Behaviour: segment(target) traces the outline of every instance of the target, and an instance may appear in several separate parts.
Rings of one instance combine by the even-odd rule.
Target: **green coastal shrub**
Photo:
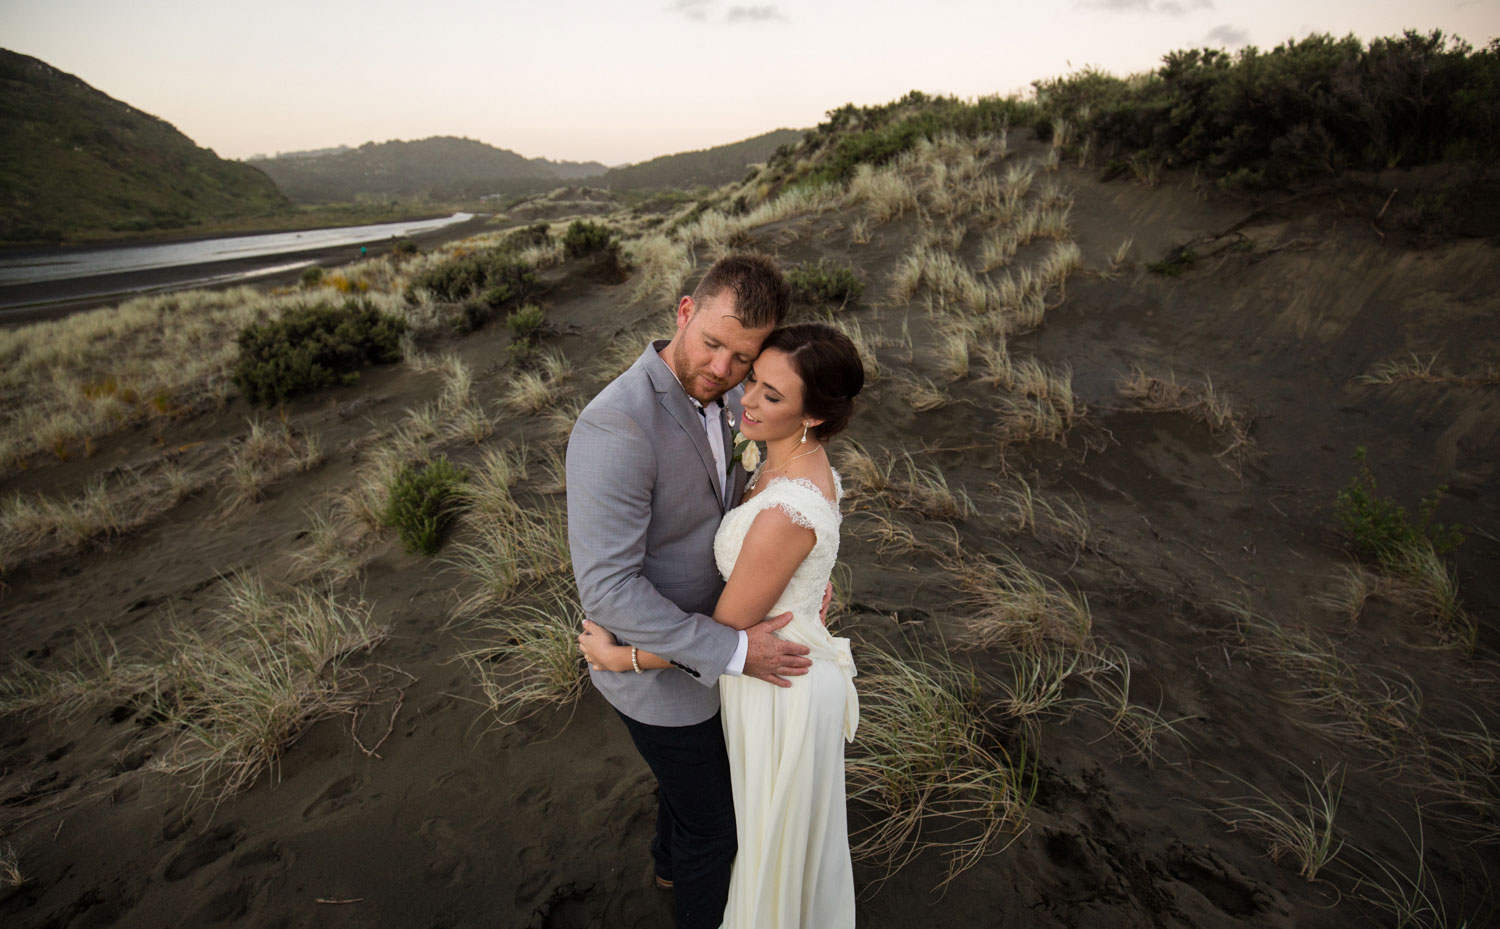
[[[1157,71],[1124,79],[1091,69],[1063,78],[1034,82],[1035,99],[1047,118],[1036,123],[1037,136],[1051,139],[1051,119],[1068,122],[1078,145],[1087,140],[1104,163],[1120,164],[1134,154],[1174,167],[1196,166],[1226,187],[1265,187],[1336,175],[1346,170],[1377,170],[1457,159],[1492,163],[1500,135],[1500,39],[1477,51],[1436,31],[1424,34],[1409,30],[1399,37],[1377,38],[1366,45],[1355,37],[1312,36],[1264,51],[1250,46],[1232,54],[1215,48],[1171,52]]]
[[[427,289],[440,299],[454,303],[475,298],[492,307],[511,301],[523,301],[537,280],[534,269],[507,247],[503,246],[461,256],[428,269],[415,277],[408,291],[408,298],[418,287]]]
[[[609,246],[613,235],[609,227],[605,225],[585,220],[575,220],[568,227],[563,236],[563,244],[567,257],[574,258],[588,256]]]
[[[526,304],[508,314],[506,324],[512,335],[512,340],[508,349],[513,359],[523,363],[530,359],[536,347],[545,318],[542,308],[535,304]]]
[[[339,306],[323,303],[289,310],[276,320],[246,326],[237,337],[239,355],[232,374],[234,382],[251,403],[272,403],[339,382],[349,383],[358,378],[358,369],[368,364],[393,362],[400,359],[400,340],[406,329],[405,321],[382,313],[363,300],[350,300]]]
[[[1400,554],[1424,543],[1430,543],[1434,552],[1439,555],[1447,554],[1463,542],[1463,536],[1459,527],[1434,522],[1436,508],[1446,488],[1440,486],[1421,500],[1416,521],[1412,521],[1404,507],[1390,497],[1380,497],[1375,477],[1368,464],[1366,448],[1360,446],[1355,453],[1359,471],[1338,495],[1335,502],[1335,519],[1340,529],[1359,553],[1382,563],[1398,558]]]
[[[420,466],[407,464],[398,471],[389,488],[388,504],[382,518],[385,525],[396,529],[404,548],[409,552],[431,556],[439,550],[443,533],[451,521],[460,486],[466,479],[466,472],[441,456]]]
[[[550,224],[546,222],[540,222],[511,231],[501,242],[500,248],[514,252],[518,252],[526,248],[536,246],[551,246],[553,239],[550,230]]]
[[[416,242],[409,238],[404,238],[397,241],[392,248],[392,252],[395,256],[402,257],[410,257],[419,254],[419,248]]]
[[[899,100],[886,105],[860,108],[850,104],[829,112],[827,120],[805,136],[803,144],[794,152],[773,156],[772,163],[785,162],[796,156],[805,157],[831,146],[832,150],[807,178],[807,183],[847,182],[860,164],[885,165],[915,146],[923,139],[933,139],[944,134],[972,137],[1032,123],[1037,119],[1037,107],[1029,101],[995,96],[968,102],[951,97],[935,97],[913,90]]]
[[[816,265],[800,264],[786,271],[785,277],[791,289],[793,299],[799,302],[820,306],[832,304],[841,307],[857,302],[863,291],[863,282],[856,276],[852,267],[820,259]]]
[[[312,266],[305,269],[301,275],[301,283],[303,287],[308,288],[314,287],[321,283],[324,273],[322,268],[318,266]]]

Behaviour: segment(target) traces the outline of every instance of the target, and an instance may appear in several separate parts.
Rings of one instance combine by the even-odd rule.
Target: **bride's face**
[[[743,403],[744,411],[740,430],[745,437],[758,441],[769,441],[801,433],[806,418],[803,407],[803,383],[793,367],[787,354],[777,349],[767,349],[755,360],[747,380]]]

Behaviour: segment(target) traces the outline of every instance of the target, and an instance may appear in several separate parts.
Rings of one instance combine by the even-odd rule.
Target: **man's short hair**
[[[755,329],[780,326],[788,313],[790,302],[790,288],[774,260],[764,254],[744,252],[728,255],[715,262],[704,275],[692,295],[695,305],[728,291],[733,294],[737,317],[746,328]]]

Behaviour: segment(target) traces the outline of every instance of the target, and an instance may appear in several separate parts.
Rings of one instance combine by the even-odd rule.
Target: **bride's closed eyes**
[[[779,403],[783,398],[779,396],[775,388],[769,384],[765,384],[765,398],[768,402],[775,403]],[[753,384],[759,383],[758,379],[753,368],[752,368],[747,378],[748,383]]]

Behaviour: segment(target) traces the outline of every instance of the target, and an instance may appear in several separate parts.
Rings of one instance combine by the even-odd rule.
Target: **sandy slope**
[[[1368,748],[1308,728],[1321,720],[1286,700],[1298,683],[1244,654],[1233,639],[1234,607],[1328,635],[1359,669],[1397,669],[1421,687],[1425,727],[1496,726],[1495,632],[1500,397],[1493,388],[1353,383],[1380,360],[1434,350],[1457,371],[1500,362],[1494,337],[1500,270],[1493,244],[1469,239],[1417,251],[1382,241],[1327,201],[1266,213],[1173,186],[1104,185],[1064,169],[1075,196],[1073,224],[1090,268],[1101,268],[1124,235],[1136,242],[1121,276],[1078,275],[1039,331],[1012,339],[1011,355],[1072,366],[1075,392],[1089,411],[1064,440],[1002,450],[993,438],[995,390],[976,377],[945,385],[951,403],[917,414],[905,377],[935,378],[932,325],[921,307],[886,303],[886,277],[919,228],[912,217],[874,228],[869,244],[853,244],[841,213],[759,229],[754,238],[788,263],[826,257],[852,262],[868,283],[864,304],[844,311],[892,339],[850,436],[869,449],[905,449],[971,495],[978,511],[955,525],[966,554],[997,556],[1005,549],[1089,599],[1095,636],[1130,656],[1133,699],[1184,723],[1156,765],[1141,764],[1095,715],[1047,720],[1041,728],[1038,795],[1024,831],[936,894],[944,860],[929,850],[882,884],[877,869],[861,868],[861,926],[1333,927],[1393,924],[1340,877],[1308,883],[1253,834],[1229,830],[1211,810],[1255,790],[1298,801],[1304,772],[1339,765],[1344,786],[1338,826],[1348,843],[1415,873],[1413,781]],[[145,721],[131,708],[104,707],[73,720],[0,719],[4,823],[28,883],[0,894],[0,919],[13,926],[668,926],[667,898],[648,888],[651,781],[618,722],[593,693],[573,708],[494,731],[446,625],[456,578],[439,562],[408,555],[386,537],[355,590],[393,630],[369,660],[394,671],[366,714],[319,722],[286,752],[275,775],[215,809],[187,809],[182,784],[149,772],[150,757],[132,742]],[[84,553],[25,566],[7,575],[0,622],[11,655],[56,661],[88,625],[147,640],[169,614],[192,622],[214,601],[222,574],[252,566],[277,576],[305,523],[303,509],[349,480],[370,423],[434,398],[436,378],[395,368],[290,406],[293,421],[335,451],[319,469],[277,484],[266,501],[229,518],[203,493],[137,533]],[[1384,490],[1411,505],[1437,482],[1451,487],[1442,515],[1478,528],[1454,558],[1464,604],[1482,621],[1478,655],[1465,661],[1405,610],[1377,599],[1352,623],[1313,602],[1348,561],[1330,515],[1358,445],[1367,446]],[[848,516],[843,554],[853,579],[846,633],[868,643],[956,642],[967,610],[928,555],[883,554],[859,531],[867,515]],[[584,368],[618,333],[667,316],[574,262],[548,273],[549,340]],[[1421,826],[1433,882],[1449,912],[1481,925],[1493,915],[1494,819],[1434,806]],[[1131,365],[1216,387],[1253,421],[1253,448],[1238,466],[1219,456],[1224,440],[1185,414],[1136,412],[1114,384]],[[1083,552],[1014,529],[989,485],[1016,477],[1087,512],[1091,533]],[[78,487],[88,473],[161,454],[145,431],[111,437],[91,460],[34,469],[6,482],[5,489]],[[505,379],[504,327],[492,326],[454,344],[492,395]],[[224,414],[171,425],[170,442],[220,443],[244,430],[240,401]],[[1205,258],[1178,279],[1149,275],[1143,264],[1191,241]],[[538,420],[513,418],[490,441],[541,440]],[[979,670],[1004,674],[1008,658],[1000,649],[963,653]],[[906,514],[918,534],[945,531],[919,515]],[[992,737],[1013,748],[1018,732],[999,722]],[[972,260],[979,236],[967,236],[959,254]],[[472,462],[478,450],[458,445],[450,454]]]

